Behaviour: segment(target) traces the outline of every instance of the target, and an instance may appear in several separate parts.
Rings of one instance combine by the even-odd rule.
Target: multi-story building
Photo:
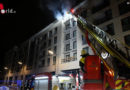
[[[80,55],[82,48],[83,48],[89,52],[91,54],[93,53],[86,43],[85,39],[77,26],[76,18],[74,17],[69,17],[68,19],[64,20],[57,20],[55,21],[39,32],[26,41],[25,43],[18,47],[16,47],[8,52],[6,56],[8,56],[6,60],[7,60],[7,62],[9,69],[6,75],[6,80],[10,80],[25,79],[29,77],[31,75],[35,75],[40,73],[49,72],[56,74],[75,72],[79,69],[79,65]],[[19,61],[23,63],[21,66],[19,63],[18,63]],[[12,61],[11,62],[11,63],[8,62]],[[11,52],[10,54],[8,53]]]
[[[130,46],[130,22],[129,24],[130,20],[130,1],[128,0],[99,0],[95,2],[95,0],[90,1],[89,0],[87,4],[89,4],[85,6],[87,7],[85,8],[80,9],[80,15],[84,17],[89,21],[95,25],[99,27],[103,30],[111,35],[112,35],[112,37],[117,39],[126,44],[129,46]]]
[[[81,50],[85,49],[91,56],[93,53],[91,49],[86,42],[85,38],[84,38],[79,29],[77,25],[76,18],[72,16],[71,18],[70,16],[67,20],[61,19],[63,20],[57,20],[52,23],[42,30],[29,39],[23,44],[17,48],[16,47],[10,51],[12,53],[10,54],[5,55],[8,56],[9,69],[5,77],[6,80],[11,80],[24,79],[24,80],[30,76],[31,75],[47,72],[51,72],[53,74],[69,73],[76,72],[79,68],[79,62]],[[98,26],[108,33],[114,38],[118,39],[122,42],[128,44],[126,45],[130,46],[130,9],[130,5],[128,1],[129,0],[99,0],[99,2],[94,2],[94,0],[89,2],[88,3],[87,8],[83,8],[79,14],[85,17],[89,21]],[[21,66],[17,63],[19,60],[23,63]],[[130,51],[129,49],[127,53],[129,55]]]

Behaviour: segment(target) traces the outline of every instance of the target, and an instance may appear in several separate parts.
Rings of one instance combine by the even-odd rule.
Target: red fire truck
[[[82,7],[84,10],[86,3],[87,2],[83,2],[77,6],[73,9],[72,8],[71,12],[77,19],[77,24],[80,29],[85,37],[88,44],[92,49],[95,55],[91,56],[87,56],[85,60],[85,67],[84,67],[87,72],[88,73],[83,73],[83,81],[81,85],[81,90],[113,90],[111,89],[118,90],[130,90],[130,61],[129,57],[126,52],[127,52],[125,48],[130,49],[129,46],[128,46],[113,38],[107,33],[91,23],[78,14],[82,12]]]

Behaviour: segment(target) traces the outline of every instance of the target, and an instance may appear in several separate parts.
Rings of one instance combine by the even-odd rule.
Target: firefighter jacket
[[[82,57],[80,60],[81,63],[85,64],[85,58],[87,57]]]

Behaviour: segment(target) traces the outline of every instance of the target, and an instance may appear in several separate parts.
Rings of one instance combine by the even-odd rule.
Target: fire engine
[[[80,89],[83,90],[107,90],[112,89],[116,90],[117,89],[130,90],[130,60],[129,56],[125,56],[127,55],[125,51],[126,48],[129,49],[129,47],[118,40],[111,37],[111,35],[110,35],[96,26],[86,20],[83,16],[79,15],[79,13],[85,5],[86,3],[86,1],[83,2],[73,9],[72,8],[71,12],[77,19],[78,26],[86,38],[86,40],[88,44],[92,49],[95,55],[87,56],[85,62],[85,67],[84,67],[87,72],[88,73],[83,73],[83,82]]]

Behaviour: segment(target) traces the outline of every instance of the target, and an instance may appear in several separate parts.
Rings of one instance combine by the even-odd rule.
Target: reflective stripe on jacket
[[[83,57],[80,59],[80,63],[81,61],[84,65],[85,63],[85,57]]]

